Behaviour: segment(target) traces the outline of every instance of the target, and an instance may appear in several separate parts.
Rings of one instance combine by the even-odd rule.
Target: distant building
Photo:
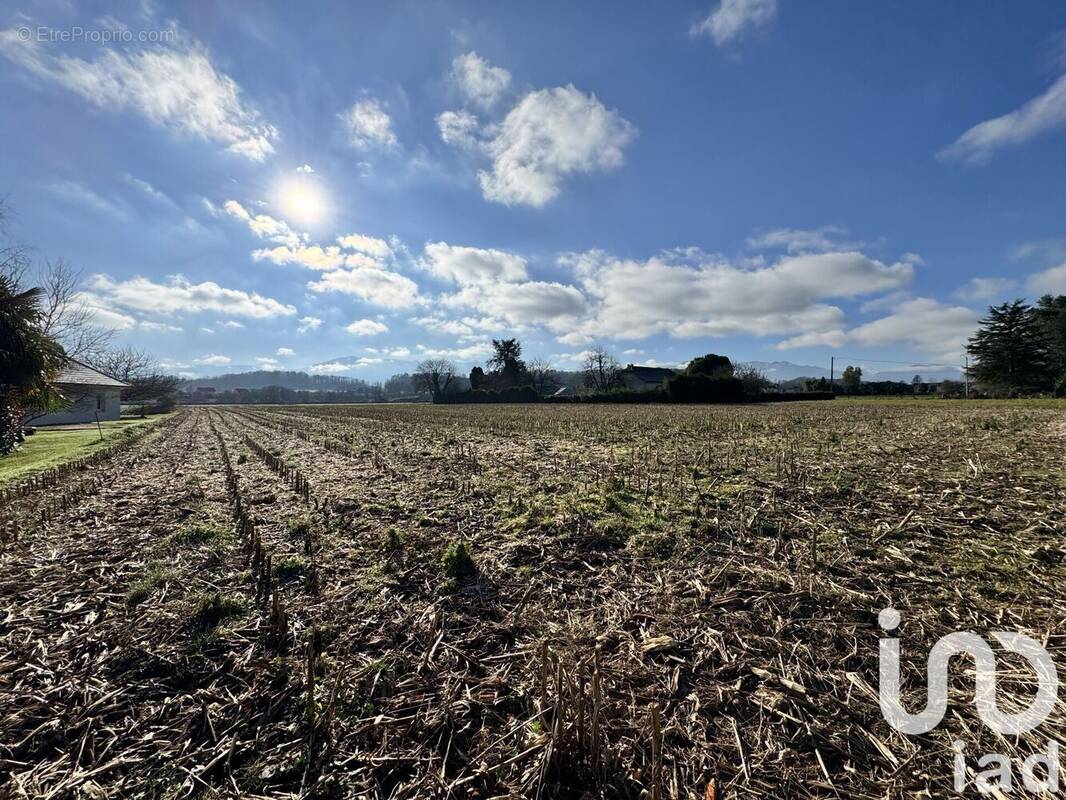
[[[668,380],[677,374],[675,370],[666,368],[628,364],[620,373],[620,378],[624,387],[633,391],[647,391],[659,388]]]
[[[54,383],[56,387],[69,404],[61,410],[28,420],[35,426],[74,424],[119,419],[121,411],[121,391],[129,385],[78,361],[70,360],[60,372]]]

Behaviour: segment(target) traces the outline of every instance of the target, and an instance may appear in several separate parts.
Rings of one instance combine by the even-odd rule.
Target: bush
[[[666,384],[666,392],[671,402],[688,403],[730,403],[743,402],[745,398],[743,385],[738,378],[716,378],[702,374],[683,374],[671,378]]]

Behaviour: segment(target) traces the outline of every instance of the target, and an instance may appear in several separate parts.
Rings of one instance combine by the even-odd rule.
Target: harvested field
[[[393,406],[228,407],[184,409],[153,433],[51,485],[7,497],[0,579],[0,794],[15,797],[201,797],[546,798],[941,797],[951,793],[952,741],[1023,758],[1064,733],[1062,702],[1042,728],[1020,737],[1002,737],[985,729],[974,710],[971,662],[954,665],[949,714],[934,732],[909,738],[890,729],[878,709],[878,611],[898,608],[909,709],[925,703],[925,657],[937,637],[954,630],[1027,632],[1063,664],[1066,581],[1062,535],[1066,417],[1059,405],[930,403],[806,403],[747,407]],[[1031,697],[1035,677],[1021,664],[1001,671],[1000,695]]]

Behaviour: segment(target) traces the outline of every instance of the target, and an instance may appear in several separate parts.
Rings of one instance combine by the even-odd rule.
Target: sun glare
[[[324,191],[314,180],[307,178],[287,178],[278,186],[278,202],[288,220],[304,226],[311,227],[323,222],[328,212],[328,202]]]

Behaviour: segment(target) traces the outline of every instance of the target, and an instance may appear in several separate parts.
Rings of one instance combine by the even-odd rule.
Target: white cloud
[[[972,164],[985,163],[996,150],[1006,147],[1021,145],[1043,133],[1066,126],[1066,74],[1056,80],[1044,93],[1007,114],[981,122],[964,132],[953,144],[941,151],[940,157]]]
[[[312,365],[309,369],[310,373],[315,374],[335,374],[347,372],[352,369],[352,365],[340,362],[326,362]]]
[[[556,282],[528,281],[519,283],[493,283],[473,284],[463,287],[458,292],[440,297],[443,305],[454,308],[470,308],[499,319],[514,327],[543,325],[556,332],[563,332],[577,325],[586,311],[586,300],[581,291],[574,287]]]
[[[304,316],[299,321],[298,333],[306,333],[309,331],[317,330],[321,325],[323,321],[319,318],[312,316]]]
[[[1017,282],[1011,279],[996,277],[975,277],[954,292],[954,296],[966,301],[988,300],[1000,297],[1017,286]]]
[[[326,271],[336,269],[345,265],[351,256],[346,256],[338,246],[328,246],[324,248],[318,245],[292,247],[282,246],[254,250],[251,255],[255,262],[266,260],[278,265],[296,264],[313,269]]]
[[[338,269],[325,272],[319,280],[308,284],[309,290],[320,293],[335,292],[356,296],[368,302],[389,308],[405,308],[415,305],[418,301],[418,285],[406,276],[379,268]]]
[[[117,280],[105,274],[95,274],[89,281],[90,290],[102,297],[111,305],[134,310],[161,313],[187,313],[218,312],[230,315],[258,318],[266,318],[295,315],[295,308],[259,294],[221,287],[216,283],[208,281],[197,284],[180,275],[170,276],[166,283],[159,283],[139,276],[125,280]]]
[[[59,197],[113,217],[120,220],[128,219],[128,213],[114,201],[104,197],[90,188],[76,182],[67,180],[57,180],[48,185],[48,189]]]
[[[1047,263],[1052,263],[1066,259],[1066,239],[1047,239],[1027,242],[1021,244],[1013,248],[1009,254],[1011,259],[1016,261],[1030,259],[1037,260]]]
[[[391,255],[392,251],[389,244],[381,239],[360,234],[348,234],[338,237],[337,241],[344,248],[361,252],[375,257],[382,258]]]
[[[757,250],[782,250],[794,254],[812,252],[824,252],[855,249],[861,247],[861,243],[848,243],[838,238],[847,234],[847,230],[838,226],[829,225],[809,230],[784,228],[767,231],[747,239],[747,246]]]
[[[308,164],[304,164],[296,168],[296,172],[304,174],[315,174],[315,170]]]
[[[38,79],[64,87],[100,108],[111,111],[134,111],[155,123],[204,140],[220,143],[230,150],[254,161],[262,161],[272,153],[278,131],[242,100],[240,87],[229,76],[216,70],[203,47],[197,43],[172,47],[160,46],[133,52],[123,52],[105,47],[93,48],[95,57],[91,60],[48,53],[39,43],[21,40],[17,30],[0,31],[0,52]],[[178,42],[190,42],[188,34],[178,31]]]
[[[1066,263],[1029,275],[1026,283],[1026,288],[1033,295],[1051,294],[1056,295],[1066,293]]]
[[[234,329],[242,329],[246,326],[244,324],[238,321],[234,320],[228,320],[226,321],[220,321],[216,323],[218,326],[223,327]]]
[[[571,85],[530,92],[507,114],[494,138],[485,145],[493,160],[492,171],[479,173],[482,190],[486,199],[510,205],[521,204],[541,207],[559,195],[561,182],[570,175],[603,171],[620,167],[624,161],[624,150],[635,135],[634,127],[615,111],[607,108],[593,95],[586,95]]]
[[[127,173],[122,178],[129,184],[135,187],[148,196],[163,205],[171,207],[177,206],[172,199],[164,193],[158,190],[149,182]]]
[[[489,62],[472,50],[455,58],[452,65],[451,78],[468,101],[486,109],[491,108],[507,90],[511,82],[511,73],[504,68],[492,66]]]
[[[452,245],[442,242],[432,242],[425,246],[426,259],[421,263],[427,270],[440,279],[457,283],[461,285],[505,281],[520,281],[526,279],[527,275],[525,258],[504,251]]]
[[[437,116],[436,121],[442,141],[450,145],[473,149],[479,145],[479,121],[475,115],[465,110],[453,111],[449,110],[441,113]]]
[[[773,21],[777,13],[777,0],[721,0],[718,6],[705,18],[690,28],[690,36],[710,36],[719,47],[725,45],[740,37],[748,30],[764,27]]]
[[[309,371],[314,374],[336,374],[348,372],[357,369],[382,363],[384,359],[373,357],[362,357],[355,359],[348,359],[341,361],[326,362],[312,365]]]
[[[194,363],[202,365],[213,366],[224,366],[230,364],[231,360],[228,356],[215,354],[208,354],[210,355],[203,356],[194,360]]]
[[[438,348],[421,345],[417,345],[418,357],[423,358],[441,358],[454,359],[466,362],[477,361],[494,352],[490,341],[482,341],[475,343],[455,348]]]
[[[137,327],[146,331],[159,332],[169,332],[173,333],[184,332],[182,327],[160,322],[142,320],[137,323]]]
[[[782,350],[811,347],[824,347],[837,348],[842,346],[847,340],[847,334],[841,329],[830,330],[830,331],[802,333],[784,340],[775,345],[777,349]]]
[[[952,358],[960,356],[964,350],[966,341],[976,330],[980,315],[971,309],[959,306],[948,306],[929,298],[916,298],[902,303],[893,313],[883,318],[857,327],[848,332],[848,340],[866,345],[906,344],[925,352]]]
[[[380,101],[373,98],[358,101],[342,116],[349,131],[349,140],[352,146],[362,149],[377,147],[391,148],[397,145],[397,139],[393,131],[391,118]]]
[[[572,268],[588,299],[593,314],[570,332],[567,342],[577,344],[591,337],[643,338],[662,331],[681,337],[737,334],[801,333],[836,329],[843,323],[843,311],[822,301],[832,298],[847,298],[896,289],[910,283],[914,267],[904,261],[889,265],[855,252],[812,254],[785,257],[770,266],[740,267],[718,258],[687,251],[662,254],[644,262],[618,259],[598,251],[564,256],[561,263]]]
[[[293,349],[286,347],[279,347],[276,352],[276,355],[280,357],[290,357],[295,355],[295,351]]]
[[[277,359],[269,357],[257,357],[256,360],[263,368],[268,369],[272,369],[276,368],[278,363]]]
[[[346,326],[345,330],[351,334],[358,336],[371,336],[387,332],[389,330],[387,325],[371,319],[360,319],[353,322]]]
[[[228,200],[222,205],[225,212],[247,224],[250,230],[260,238],[265,238],[291,248],[299,248],[306,239],[306,234],[296,233],[284,220],[279,220],[264,214],[253,214],[235,200]]]

